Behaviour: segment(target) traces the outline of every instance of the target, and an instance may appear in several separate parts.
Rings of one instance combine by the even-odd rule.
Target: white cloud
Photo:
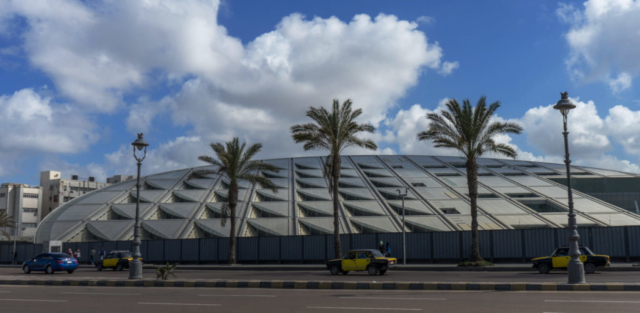
[[[570,28],[565,37],[571,49],[567,62],[568,69],[575,78],[589,82],[596,80],[603,81],[609,84],[614,92],[618,92],[630,87],[632,78],[640,73],[640,45],[640,1],[630,0],[591,0],[584,2],[584,10],[576,9],[572,5],[561,4],[557,11],[560,19],[570,24]],[[617,78],[610,79],[613,73],[617,73]]]
[[[455,68],[456,70],[459,66],[459,62],[458,61],[452,62],[445,61],[442,65],[442,66],[438,72],[444,76],[446,76],[452,73]]]
[[[618,93],[622,91],[631,87],[632,83],[632,77],[628,74],[623,72],[621,72],[616,79],[610,78],[609,77],[608,82],[611,89],[614,93]]]
[[[0,95],[0,137],[0,176],[15,174],[17,170],[17,165],[23,158],[43,153],[75,153],[87,150],[90,145],[96,142],[98,138],[95,125],[82,114],[63,104],[53,103],[49,97],[43,96],[32,89],[22,89],[10,95]]]
[[[436,22],[434,21],[436,21],[434,17],[427,16],[423,15],[424,16],[418,16],[420,17],[416,18],[416,22],[424,24],[431,24]]]

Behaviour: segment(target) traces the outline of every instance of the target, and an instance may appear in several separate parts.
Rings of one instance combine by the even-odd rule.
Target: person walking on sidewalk
[[[74,254],[71,248],[69,248],[67,252],[67,253],[70,257],[74,257]]]
[[[78,248],[76,251],[74,257],[75,255],[75,257],[78,261],[78,263],[80,263],[81,253],[80,249]]]
[[[391,243],[387,242],[386,247],[386,255],[387,257],[391,257],[391,249],[390,244]]]
[[[101,261],[105,259],[104,258],[106,255],[106,251],[105,251],[103,246],[102,246],[99,253],[100,259]]]
[[[89,260],[91,265],[94,265],[94,260],[96,251],[95,250],[92,246],[91,248],[90,253],[90,260]]]
[[[380,243],[378,249],[383,256],[386,254],[386,249],[383,241],[380,241]]]

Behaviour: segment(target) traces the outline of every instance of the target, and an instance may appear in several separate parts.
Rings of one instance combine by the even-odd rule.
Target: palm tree
[[[229,253],[228,260],[229,264],[235,264],[236,216],[236,210],[238,199],[239,188],[238,183],[240,180],[260,184],[263,188],[267,188],[277,192],[277,187],[269,178],[262,176],[261,171],[268,171],[279,172],[279,169],[275,166],[251,159],[262,149],[262,144],[258,143],[251,145],[245,151],[246,143],[239,144],[239,139],[236,137],[224,144],[220,143],[210,144],[217,157],[201,156],[198,159],[213,165],[216,169],[206,169],[196,170],[191,174],[189,178],[200,177],[213,174],[224,175],[229,179],[229,188],[227,201],[222,207],[222,217],[221,222],[223,226],[226,224],[226,219],[230,218]]]
[[[298,124],[291,127],[291,132],[295,143],[304,143],[303,147],[305,151],[317,149],[322,149],[330,151],[323,169],[329,180],[329,188],[333,195],[334,235],[334,252],[336,257],[342,256],[339,232],[339,181],[341,165],[341,152],[348,147],[359,147],[374,150],[378,147],[372,140],[355,137],[357,133],[362,132],[374,133],[375,127],[369,124],[359,124],[355,121],[362,113],[361,109],[352,110],[352,102],[348,98],[341,106],[338,100],[334,99],[331,113],[323,107],[317,108],[311,106],[305,115],[312,119],[314,123]]]
[[[13,228],[15,225],[15,221],[9,216],[8,215],[6,210],[0,210],[0,231],[4,237],[7,237],[7,239],[10,239],[10,234],[3,228]]]
[[[427,113],[427,119],[431,122],[427,131],[423,131],[417,135],[419,140],[432,140],[436,147],[456,149],[466,157],[467,181],[471,208],[472,222],[472,245],[470,262],[479,262],[483,261],[479,251],[477,208],[478,187],[477,180],[478,166],[476,160],[487,152],[514,158],[517,156],[517,152],[511,147],[505,144],[495,142],[494,137],[501,134],[519,134],[523,131],[520,125],[509,122],[503,122],[492,120],[492,116],[500,106],[499,100],[486,107],[486,97],[482,96],[473,109],[469,100],[464,100],[462,107],[455,98],[446,102],[447,109],[439,113]]]

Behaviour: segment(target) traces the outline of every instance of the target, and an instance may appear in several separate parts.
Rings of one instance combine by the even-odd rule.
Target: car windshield
[[[370,252],[372,253],[374,257],[384,257],[384,255],[382,255],[382,253],[377,250],[374,250]]]
[[[123,258],[127,258],[132,257],[131,253],[122,253],[121,256]]]
[[[594,255],[594,253],[587,247],[582,247],[580,248],[582,253],[582,254],[587,255]]]

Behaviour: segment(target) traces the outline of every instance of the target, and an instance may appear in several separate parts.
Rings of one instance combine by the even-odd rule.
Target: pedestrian
[[[75,254],[75,258],[79,261],[77,262],[80,263],[81,253],[80,249],[78,248]]]
[[[95,250],[92,246],[90,252],[90,264],[93,265],[94,265],[94,259],[96,251]]]
[[[389,257],[391,256],[391,249],[390,244],[391,243],[387,242],[386,247],[386,256]]]
[[[67,253],[70,257],[74,257],[74,254],[71,248],[69,248],[67,252]]]
[[[383,256],[387,253],[386,252],[385,246],[383,241],[380,241],[380,243],[378,249]]]
[[[13,264],[17,264],[17,252],[15,249],[13,252]]]
[[[104,258],[106,255],[106,251],[105,251],[103,246],[102,246],[99,252],[100,258],[101,261],[105,259]]]

